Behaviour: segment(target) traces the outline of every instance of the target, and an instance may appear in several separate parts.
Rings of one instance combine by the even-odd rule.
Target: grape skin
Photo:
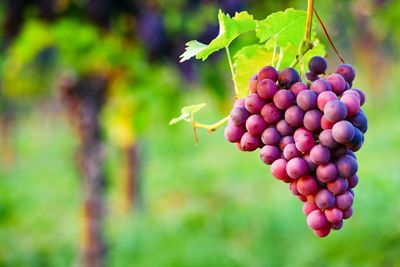
[[[339,96],[340,95],[344,92],[346,86],[346,82],[344,78],[340,75],[335,73],[331,74],[327,77],[327,79],[328,83],[330,84],[334,93]]]
[[[332,87],[331,86],[326,80],[322,79],[318,79],[311,84],[310,89],[311,90],[315,92],[318,95],[323,92],[326,91],[332,91]]]
[[[246,98],[245,102],[245,106],[248,111],[253,114],[257,114],[260,113],[260,112],[263,107],[265,103],[263,99],[257,94],[256,93],[252,93]]]
[[[328,102],[327,102],[324,108],[324,117],[329,121],[333,123],[343,120],[347,117],[348,114],[347,109],[345,104],[339,100],[332,100]]]
[[[281,154],[279,148],[275,146],[270,145],[266,145],[261,149],[260,153],[260,157],[263,162],[269,165],[270,165],[275,161],[280,158]]]
[[[266,122],[270,124],[274,124],[278,122],[281,119],[282,115],[280,110],[272,103],[268,103],[264,105],[261,111],[261,115]]]
[[[326,72],[327,68],[327,62],[325,58],[318,56],[314,56],[309,62],[308,66],[310,71],[318,75],[318,74],[322,74]]]
[[[295,83],[300,81],[300,77],[298,73],[295,69],[291,68],[285,68],[279,73],[278,82],[283,88],[289,88]]]
[[[296,100],[297,104],[302,110],[307,111],[313,109],[317,104],[317,94],[314,92],[310,90],[303,90],[305,91],[301,91],[297,96]]]
[[[310,131],[317,131],[321,129],[321,121],[323,114],[318,110],[310,110],[305,113],[303,120],[303,124],[306,129]]]
[[[234,143],[240,141],[245,132],[242,127],[236,125],[232,123],[228,124],[224,131],[224,133],[225,139],[232,143]]]
[[[355,129],[353,125],[349,122],[345,120],[343,120],[334,124],[332,128],[332,135],[335,141],[340,144],[345,144],[351,141],[353,138],[355,134]]]
[[[273,98],[273,102],[275,105],[277,107],[282,110],[285,110],[292,106],[294,102],[294,96],[290,91],[286,89],[281,89],[283,90],[280,90],[275,94]]]
[[[336,73],[342,75],[345,80],[350,83],[354,80],[356,74],[355,69],[351,66],[353,65],[347,64],[341,64],[336,71]]]
[[[303,110],[301,109],[296,105],[289,107],[286,111],[284,115],[284,117],[287,123],[293,127],[297,127],[302,126],[303,122],[304,114],[305,114]]]
[[[332,100],[337,100],[337,96],[333,92],[329,91],[324,91],[318,95],[317,101],[317,105],[320,110],[323,111],[326,104],[327,103]]]
[[[266,129],[267,125],[263,118],[259,115],[252,115],[247,119],[246,124],[246,128],[249,133],[254,136],[258,136],[262,134],[265,129]]]
[[[245,107],[237,107],[233,109],[232,110],[230,114],[231,118],[231,119],[234,124],[238,126],[244,126],[246,122],[246,121],[250,116],[251,115],[247,110]]]
[[[335,196],[328,190],[326,189],[322,189],[316,194],[315,201],[317,206],[321,209],[329,209],[333,207],[334,207],[336,199],[335,200]]]
[[[260,70],[258,74],[258,78],[260,81],[265,79],[269,79],[275,82],[277,82],[279,74],[277,70],[271,66],[265,66]]]
[[[266,100],[271,100],[275,94],[278,90],[278,89],[274,81],[269,79],[265,79],[261,81],[260,81],[257,86],[257,92],[260,97]]]
[[[275,127],[270,127],[266,129],[265,129],[261,136],[261,138],[262,142],[266,145],[279,145],[280,139],[281,141],[281,136],[280,134]]]
[[[307,85],[302,82],[297,82],[293,84],[290,88],[290,90],[294,96],[295,97],[297,97],[300,92],[305,90],[309,90],[308,89]]]
[[[260,145],[260,141],[258,137],[252,135],[248,132],[245,132],[240,140],[241,147],[242,147],[244,151],[253,151],[257,149]]]

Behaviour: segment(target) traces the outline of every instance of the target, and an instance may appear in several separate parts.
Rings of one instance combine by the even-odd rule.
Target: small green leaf
[[[272,64],[272,51],[268,50],[262,45],[251,45],[243,48],[236,53],[234,57],[234,63],[233,63],[235,71],[237,84],[239,93],[238,92],[238,97],[242,98],[248,96],[249,92],[248,86],[250,78],[256,73],[264,66]]]
[[[169,125],[172,125],[177,123],[181,121],[189,119],[192,115],[204,108],[207,104],[206,103],[203,103],[199,104],[186,106],[181,109],[181,115],[178,117],[172,119],[169,123]]]
[[[192,41],[187,43],[187,47],[185,52],[181,56],[181,62],[189,59],[194,56],[198,59],[206,60],[209,55],[223,48],[228,47],[231,42],[241,34],[255,29],[257,24],[256,20],[254,20],[252,16],[245,12],[236,13],[232,19],[228,14],[224,14],[220,9],[218,16],[219,24],[219,35],[207,46],[197,41]]]
[[[171,119],[171,122],[170,120],[169,125],[172,125],[177,123],[181,121],[189,118],[190,116],[190,114],[189,113],[186,113],[182,114],[178,117]]]
[[[307,15],[305,11],[297,10],[291,8],[286,10],[274,13],[270,15],[265,19],[259,22],[256,30],[256,34],[260,41],[261,42],[267,41],[267,47],[272,47],[276,41],[276,44],[280,47],[286,47],[289,43],[297,45],[304,37],[305,31],[306,17]]]

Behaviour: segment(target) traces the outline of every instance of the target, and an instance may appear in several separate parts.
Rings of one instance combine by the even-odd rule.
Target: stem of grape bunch
[[[213,132],[225,124],[229,120],[230,116],[229,114],[228,116],[227,116],[220,120],[215,123],[211,124],[206,124],[200,123],[194,120],[192,115],[191,120],[185,120],[188,121],[193,127],[194,134],[195,136],[196,144],[198,144],[198,139],[196,130],[197,128],[201,128],[206,129],[209,133]]]

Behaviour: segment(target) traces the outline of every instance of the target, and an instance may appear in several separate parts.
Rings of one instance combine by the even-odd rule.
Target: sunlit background
[[[260,161],[258,153],[243,153],[225,140],[221,129],[212,134],[198,129],[199,145],[195,145],[192,128],[187,124],[168,125],[169,119],[179,115],[181,106],[204,102],[209,105],[197,118],[203,122],[214,122],[227,115],[235,97],[225,54],[218,53],[205,62],[192,60],[179,64],[179,56],[184,50],[186,41],[194,39],[207,43],[218,34],[217,15],[219,9],[231,14],[245,9],[261,20],[271,13],[288,8],[306,9],[306,1],[204,0],[120,0],[2,0],[0,7],[0,266],[80,266],[88,234],[86,224],[93,204],[86,201],[88,187],[84,175],[94,170],[90,157],[96,154],[104,178],[98,189],[104,199],[104,258],[107,266],[165,266],[169,267],[192,266],[400,266],[400,90],[400,28],[400,0],[315,1],[315,7],[324,21],[336,45],[346,61],[353,64],[358,72],[353,86],[365,90],[367,99],[364,109],[369,119],[369,128],[364,146],[358,153],[360,183],[355,189],[354,215],[340,231],[333,232],[326,239],[319,239],[308,228],[301,209],[302,203],[290,193],[287,185],[272,178],[268,167]],[[327,41],[320,26],[316,26],[318,33],[328,52],[329,70],[333,71],[340,62]],[[234,43],[233,50],[254,38],[250,33]]]

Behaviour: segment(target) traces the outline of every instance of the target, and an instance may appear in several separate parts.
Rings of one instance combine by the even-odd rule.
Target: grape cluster
[[[360,107],[365,103],[365,95],[360,89],[351,89],[355,74],[354,68],[348,64],[341,64],[334,73],[326,74],[327,62],[325,58],[317,56],[309,61],[309,71],[306,75],[308,82],[304,83],[295,69],[287,68],[279,72],[271,66],[264,67],[250,79],[249,86],[250,93],[248,97],[236,101],[230,115],[230,119],[224,133],[226,140],[236,144],[241,151],[253,151],[260,148],[260,158],[266,164],[271,166],[272,176],[290,185],[290,191],[303,202],[303,212],[307,217],[307,224],[318,237],[327,236],[331,230],[339,230],[343,225],[343,220],[351,217],[354,195],[353,188],[358,184],[358,166],[355,154],[363,144],[368,125],[366,117]]]

